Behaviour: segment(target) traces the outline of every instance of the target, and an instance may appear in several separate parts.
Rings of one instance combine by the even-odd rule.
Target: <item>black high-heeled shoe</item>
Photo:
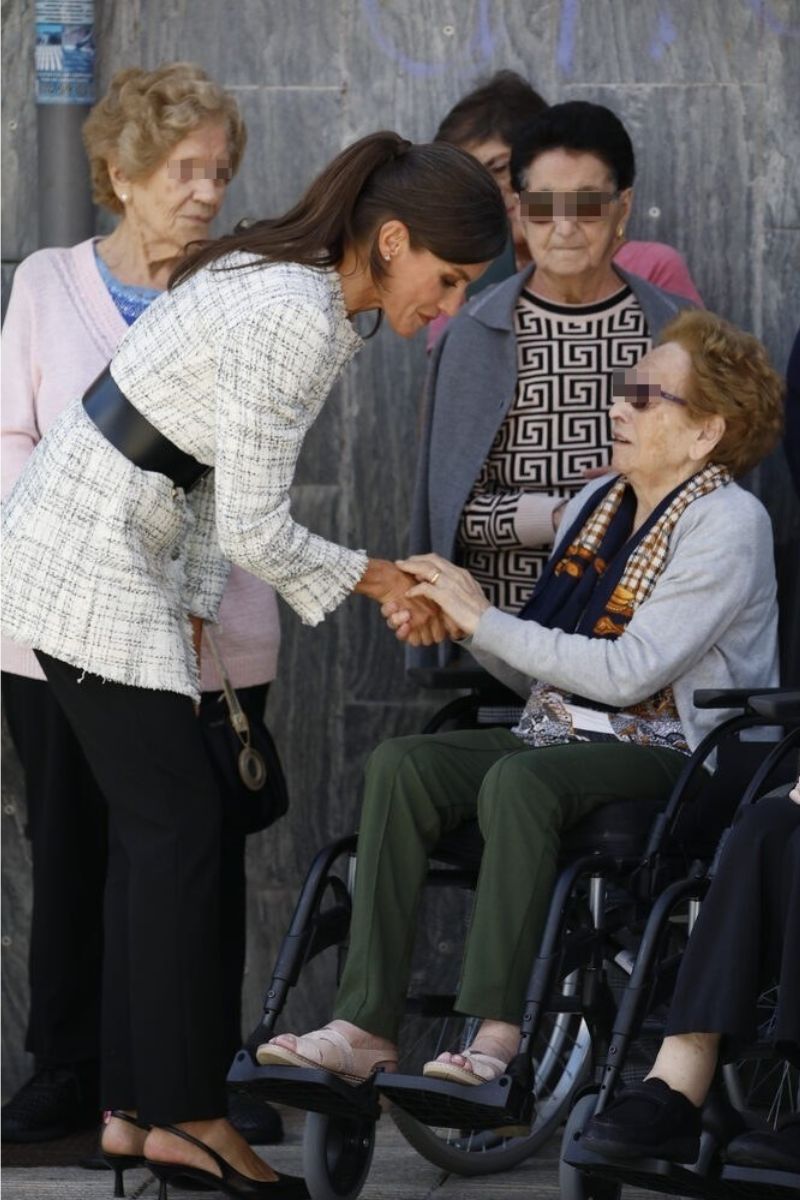
[[[113,1195],[116,1200],[125,1196],[124,1185],[124,1171],[145,1165],[144,1155],[116,1154],[102,1149],[102,1134],[101,1136],[100,1155],[107,1165],[114,1173],[114,1190]],[[144,1132],[149,1132],[151,1127],[121,1110],[111,1110],[111,1117],[124,1121]]]
[[[234,1168],[219,1154],[201,1140],[174,1126],[162,1125],[163,1130],[186,1141],[199,1148],[215,1162],[221,1172],[219,1176],[208,1170],[184,1164],[158,1162],[145,1158],[145,1164],[160,1182],[159,1200],[168,1200],[167,1184],[180,1178],[189,1179],[211,1186],[235,1200],[308,1200],[309,1195],[304,1180],[298,1177],[278,1174],[275,1181],[257,1180],[244,1175]]]

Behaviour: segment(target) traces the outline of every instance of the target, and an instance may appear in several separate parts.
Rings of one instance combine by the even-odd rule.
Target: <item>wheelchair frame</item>
[[[304,965],[324,949],[342,943],[349,925],[350,899],[345,883],[330,871],[338,858],[355,850],[356,836],[340,839],[317,853],[307,874],[289,928],[281,946],[264,1003],[264,1015],[231,1066],[228,1082],[264,1099],[303,1108],[331,1122],[336,1146],[328,1174],[330,1185],[311,1191],[316,1196],[355,1197],[366,1177],[382,1095],[401,1108],[411,1121],[456,1130],[491,1130],[529,1125],[535,1110],[532,1051],[547,1013],[570,1014],[589,1025],[588,1059],[595,1064],[613,1040],[615,1003],[605,977],[605,961],[616,947],[612,936],[630,923],[632,912],[641,925],[661,885],[665,853],[684,807],[686,791],[722,738],[763,722],[757,714],[743,712],[719,726],[690,757],[664,811],[654,817],[643,853],[584,853],[562,870],[557,880],[540,949],[532,969],[523,1016],[519,1051],[501,1079],[471,1087],[422,1077],[381,1073],[355,1087],[328,1071],[259,1065],[255,1060],[255,1048],[271,1035],[290,988],[296,985]],[[470,886],[476,875],[472,870],[433,867],[428,881]],[[440,1016],[452,1010],[452,997],[418,996],[415,1007],[425,1015]],[[568,937],[563,936],[579,885],[588,880],[588,897],[582,904],[584,918]],[[606,904],[608,888],[631,873],[636,885],[620,906]],[[464,1155],[465,1164],[475,1157],[474,1174],[506,1168],[514,1163],[491,1166],[486,1155]],[[709,706],[745,705],[745,693],[720,699],[716,692],[704,698]],[[317,1152],[330,1159],[324,1128],[316,1121]],[[554,1123],[585,1078],[579,1069]],[[398,1120],[402,1133],[432,1161],[442,1162],[411,1137]],[[580,971],[580,990],[555,986],[561,981],[573,979]],[[328,888],[333,892],[333,906],[324,910],[322,906]],[[514,1161],[536,1152],[536,1143]]]
[[[653,1007],[654,974],[660,958],[669,921],[687,901],[697,907],[709,888],[730,827],[724,830],[712,862],[702,875],[696,874],[670,884],[658,897],[647,922],[632,976],[619,1005],[598,1090],[584,1090],[567,1124],[563,1141],[562,1196],[566,1200],[617,1200],[623,1183],[669,1194],[723,1200],[740,1197],[746,1200],[779,1200],[800,1194],[800,1173],[725,1163],[718,1153],[731,1131],[730,1102],[721,1098],[719,1082],[726,1083],[726,1065],[719,1066],[709,1100],[704,1108],[704,1126],[697,1163],[686,1166],[650,1157],[624,1161],[608,1158],[582,1144],[581,1135],[589,1118],[605,1109],[617,1089],[630,1047]],[[782,692],[776,695],[752,695],[748,703],[764,721],[793,727],[769,753],[742,796],[737,811],[755,802],[769,773],[800,744],[800,693]]]

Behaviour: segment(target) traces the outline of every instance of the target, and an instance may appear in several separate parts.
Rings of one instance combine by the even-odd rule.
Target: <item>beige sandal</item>
[[[339,1076],[349,1083],[357,1085],[362,1083],[377,1071],[382,1069],[395,1070],[397,1065],[397,1058],[387,1058],[385,1051],[353,1047],[339,1031],[327,1026],[295,1038],[295,1050],[276,1044],[274,1040],[260,1045],[255,1055],[260,1065],[278,1065],[327,1070]]]
[[[508,1063],[495,1057],[472,1050],[456,1052],[470,1064],[470,1068],[462,1067],[454,1063],[437,1060],[430,1061],[423,1066],[423,1076],[474,1086],[494,1081],[506,1073]]]

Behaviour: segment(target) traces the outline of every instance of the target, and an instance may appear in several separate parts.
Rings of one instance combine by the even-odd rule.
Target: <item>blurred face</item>
[[[619,229],[625,225],[630,209],[632,189],[618,193],[613,176],[604,162],[594,155],[557,149],[541,153],[530,165],[524,175],[524,188],[519,197],[519,218],[530,254],[537,268],[555,281],[569,282],[573,286],[597,277],[605,269],[610,269],[613,254],[619,243]]]
[[[167,157],[147,178],[128,180],[118,171],[111,172],[117,195],[126,194],[125,217],[148,242],[163,243],[181,253],[189,242],[208,237],[210,224],[219,212],[231,174],[231,162],[226,123],[212,122],[200,126],[172,148]]]
[[[399,222],[392,221],[383,226],[378,239],[378,246],[386,264],[386,273],[376,286],[379,303],[392,329],[401,336],[410,338],[442,313],[453,317],[463,303],[468,285],[482,274],[489,263],[462,265],[449,263],[427,250],[411,248],[406,228]]]
[[[649,352],[636,366],[625,373],[625,383],[615,385],[615,395],[610,411],[612,430],[612,468],[628,476],[633,485],[670,490],[703,466],[725,430],[723,417],[714,416],[698,421],[691,418],[686,405],[678,402],[686,398],[690,383],[691,361],[686,351],[678,343],[666,343]]]

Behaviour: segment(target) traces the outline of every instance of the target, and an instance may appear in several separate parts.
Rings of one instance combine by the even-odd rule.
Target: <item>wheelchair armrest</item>
[[[696,708],[711,709],[740,709],[747,711],[752,697],[759,696],[764,696],[786,692],[781,688],[774,688],[752,687],[753,688],[709,689],[699,689],[694,692],[693,701]]]
[[[407,678],[416,685],[428,689],[466,689],[477,690],[493,683],[492,675],[472,660],[459,661],[447,666],[423,667],[414,667],[407,670]]]
[[[758,714],[778,724],[794,723],[800,721],[800,691],[783,690],[774,694],[770,691],[753,696],[749,702],[749,707]]]

